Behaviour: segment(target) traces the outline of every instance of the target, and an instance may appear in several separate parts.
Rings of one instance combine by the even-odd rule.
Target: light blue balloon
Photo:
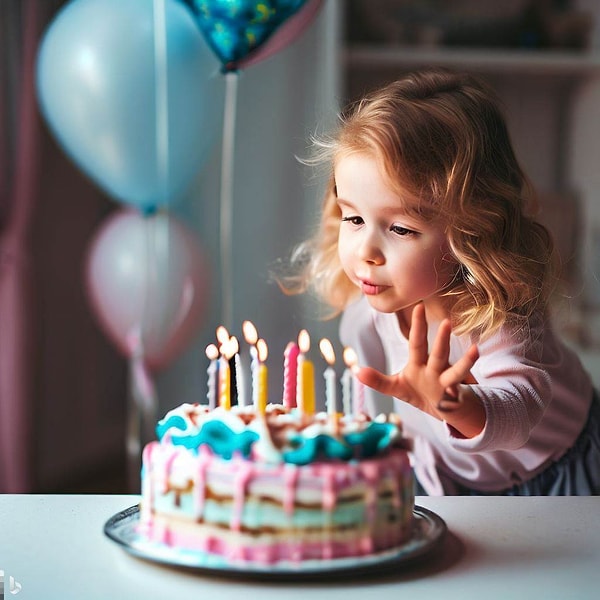
[[[77,165],[116,200],[148,212],[176,201],[187,189],[208,157],[221,126],[223,110],[223,86],[219,62],[205,41],[189,9],[180,0],[72,0],[57,15],[47,30],[40,46],[37,64],[37,89],[40,108],[56,137]],[[156,31],[166,33],[166,52],[161,52],[159,35],[158,60],[155,64],[155,6],[163,6],[166,26]]]

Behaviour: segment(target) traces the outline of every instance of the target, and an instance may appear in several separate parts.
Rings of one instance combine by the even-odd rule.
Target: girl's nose
[[[358,250],[358,256],[360,260],[376,265],[381,265],[386,261],[380,245],[377,240],[374,234],[368,235],[370,234],[365,233]]]

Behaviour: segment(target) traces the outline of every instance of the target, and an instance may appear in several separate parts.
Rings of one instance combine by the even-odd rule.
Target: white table
[[[319,583],[298,581],[293,584],[222,579],[173,569],[132,557],[103,534],[104,522],[114,514],[138,502],[137,496],[63,495],[0,495],[0,570],[4,571],[5,598],[45,600],[128,600],[161,598],[207,600],[295,600],[333,600],[343,595],[344,600],[459,599],[590,599],[600,599],[600,498],[525,498],[477,497],[417,498],[417,504],[433,510],[445,520],[450,532],[434,554],[394,575]],[[22,586],[18,594],[10,595],[10,576]]]

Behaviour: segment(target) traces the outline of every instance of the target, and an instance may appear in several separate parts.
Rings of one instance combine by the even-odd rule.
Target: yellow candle
[[[237,351],[238,345],[236,338],[230,338],[223,342],[220,348],[221,355],[219,359],[219,406],[226,410],[230,410],[231,406],[231,374],[229,361]]]
[[[263,415],[266,411],[266,409],[268,394],[268,380],[267,367],[264,363],[259,366],[258,381],[259,388],[258,407],[258,412]]]
[[[310,349],[310,336],[306,330],[302,330],[299,334],[298,339],[298,345],[300,353],[298,359],[298,368],[297,375],[298,379],[297,390],[297,405],[300,411],[305,414],[314,414],[315,410],[314,371],[314,367],[311,361],[307,359],[306,355]]]
[[[306,359],[302,363],[302,390],[303,402],[302,411],[306,414],[312,415],[315,411],[315,401],[314,378],[314,365],[310,360]]]
[[[268,355],[268,350],[266,342],[260,338],[256,344],[258,359],[257,387],[258,389],[256,410],[257,414],[263,414],[266,412],[266,408],[268,396],[268,371],[265,362]]]
[[[226,410],[230,410],[231,406],[231,394],[230,371],[229,362],[226,356],[222,355],[219,360],[219,406]]]

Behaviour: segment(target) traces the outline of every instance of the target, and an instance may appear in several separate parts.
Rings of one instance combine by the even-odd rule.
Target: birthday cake
[[[326,372],[328,409],[318,413],[304,401],[310,398],[312,364],[303,350],[295,354],[293,369],[286,349],[286,379],[283,402],[266,403],[264,386],[247,405],[241,398],[232,398],[228,365],[232,362],[222,342],[219,370],[218,390],[209,384],[209,404],[184,404],[168,412],[157,426],[157,440],[145,446],[142,458],[142,493],[139,530],[147,539],[173,548],[216,555],[231,563],[244,562],[267,564],[366,556],[401,546],[411,538],[414,499],[413,476],[400,420],[396,415],[369,417],[345,398],[345,410],[336,409],[334,390],[337,382]],[[253,388],[267,379],[257,374],[263,364],[254,364]],[[345,396],[352,389],[344,385]]]

